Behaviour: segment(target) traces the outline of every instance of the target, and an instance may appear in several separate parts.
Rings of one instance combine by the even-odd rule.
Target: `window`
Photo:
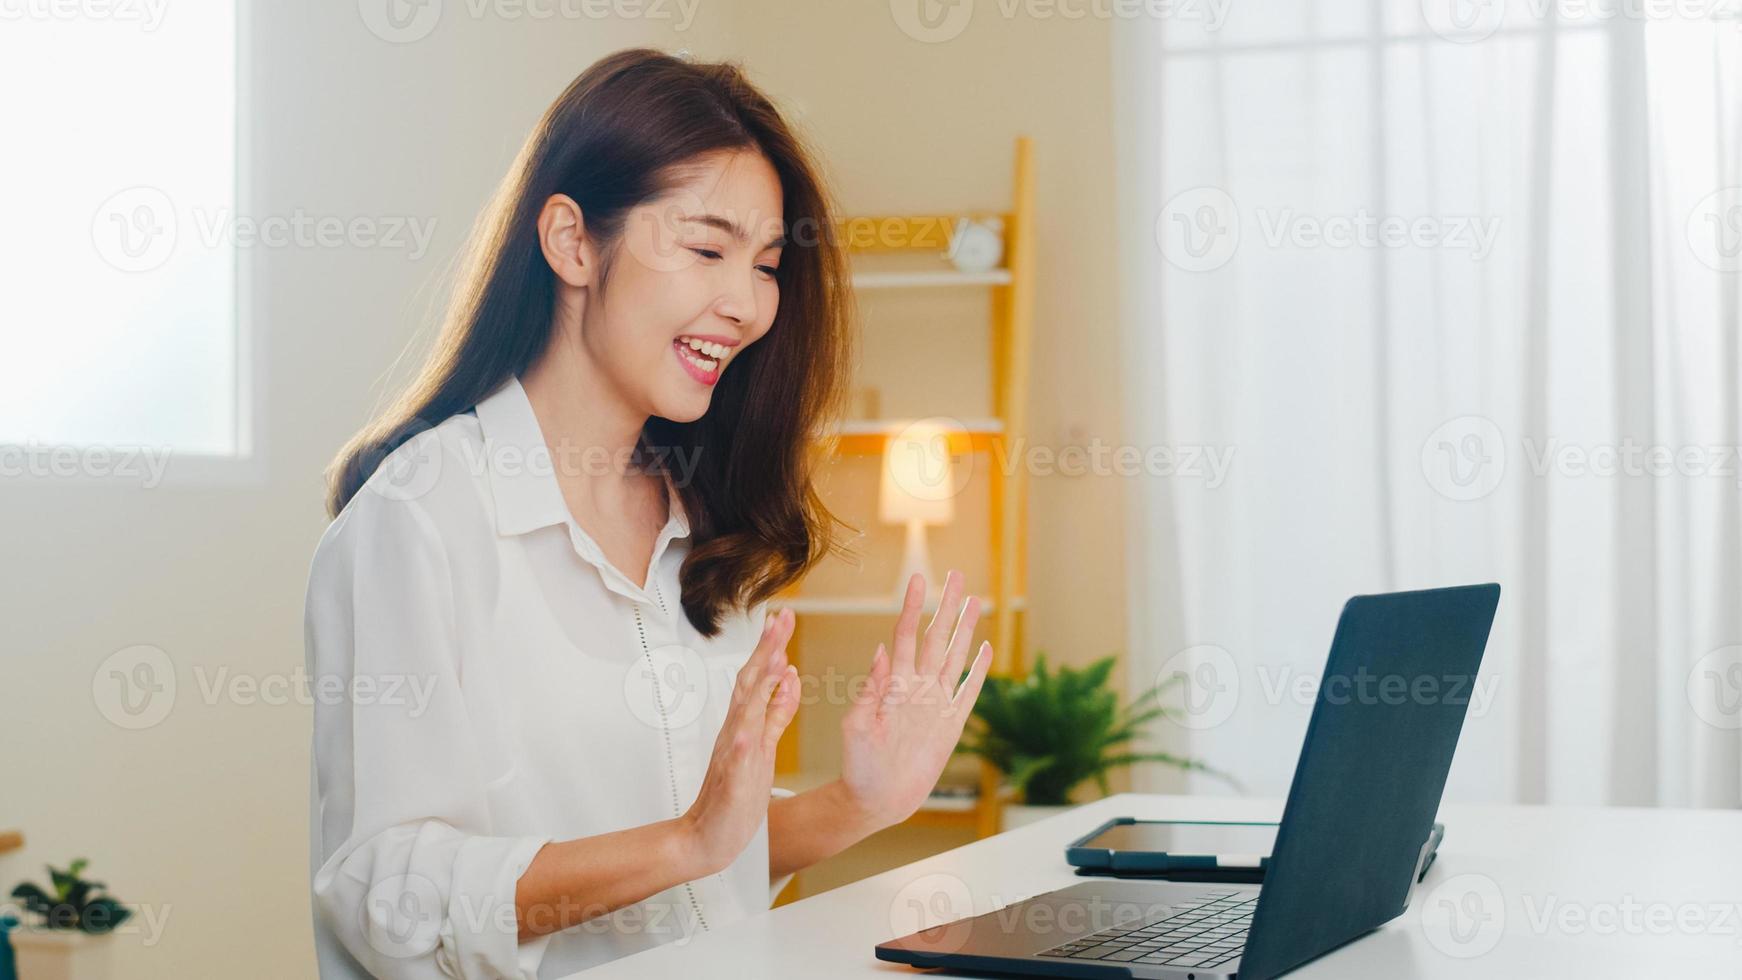
[[[241,407],[247,380],[237,314],[233,220],[236,195],[236,10],[233,1],[168,6],[160,0],[0,0],[0,85],[7,94],[0,116],[6,151],[0,154],[0,268],[7,270],[0,294],[0,446],[36,448],[74,446],[146,447],[184,457],[249,455],[250,447]]]

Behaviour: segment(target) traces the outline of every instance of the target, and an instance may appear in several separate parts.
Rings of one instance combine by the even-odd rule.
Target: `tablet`
[[[1165,878],[1170,880],[1251,883],[1262,882],[1274,845],[1278,824],[1246,822],[1156,821],[1122,817],[1110,820],[1067,846],[1066,859],[1082,875]],[[1434,823],[1418,860],[1416,879],[1420,882],[1434,861],[1445,831],[1444,824]]]
[[[1077,868],[1100,872],[1154,874],[1169,872],[1233,870],[1261,875],[1274,846],[1278,823],[1152,821],[1123,817],[1109,821],[1067,847],[1067,861]]]

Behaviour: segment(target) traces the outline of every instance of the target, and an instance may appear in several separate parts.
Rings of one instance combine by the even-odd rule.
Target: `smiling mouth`
[[[732,348],[726,345],[691,337],[680,337],[673,341],[672,347],[681,364],[693,379],[704,385],[713,385],[718,381],[725,362],[730,356]]]

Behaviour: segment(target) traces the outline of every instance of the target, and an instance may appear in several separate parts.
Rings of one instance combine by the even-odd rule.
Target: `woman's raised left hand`
[[[980,612],[979,597],[967,596],[960,572],[947,573],[938,607],[923,634],[918,630],[926,595],[925,579],[916,573],[909,581],[890,647],[880,644],[872,661],[868,681],[860,687],[842,723],[844,743],[841,781],[853,802],[875,826],[890,826],[911,816],[929,796],[960,737],[992,662],[991,644],[980,644],[966,678],[961,675]]]

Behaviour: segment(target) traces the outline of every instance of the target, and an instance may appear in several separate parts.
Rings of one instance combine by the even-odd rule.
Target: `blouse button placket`
[[[653,689],[660,720],[660,730],[664,745],[667,781],[670,791],[673,817],[681,817],[683,812],[679,791],[676,756],[658,666],[651,655],[654,647],[649,638],[648,623],[644,608],[657,608],[661,614],[658,625],[670,631],[669,622],[670,616],[655,576],[650,574],[649,583],[652,591],[653,603],[643,599],[632,600],[636,626],[643,657],[653,681]],[[707,921],[694,882],[685,882],[683,888],[701,931],[708,931]],[[708,680],[705,676],[699,681],[705,685]]]

